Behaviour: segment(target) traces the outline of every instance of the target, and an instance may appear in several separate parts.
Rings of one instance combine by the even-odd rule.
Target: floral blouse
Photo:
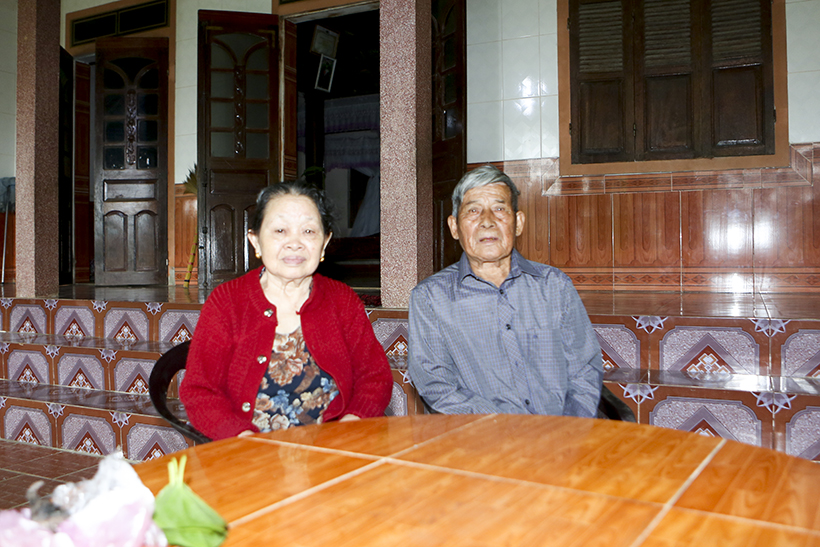
[[[258,391],[254,413],[253,422],[261,432],[284,429],[297,425],[321,423],[324,412],[339,392],[334,380],[318,366],[308,351],[300,328],[289,334],[276,334],[270,361]]]

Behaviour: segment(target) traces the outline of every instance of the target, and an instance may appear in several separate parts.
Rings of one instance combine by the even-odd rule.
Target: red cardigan
[[[260,282],[261,267],[216,288],[203,306],[190,347],[185,374],[180,389],[180,396],[192,425],[214,440],[234,436],[245,430],[258,431],[252,420],[257,393],[271,355],[277,322],[275,308],[265,297]],[[300,311],[301,325],[307,347],[317,364],[335,380],[339,393],[325,411],[324,422],[351,413],[363,418],[383,415],[392,393],[392,376],[383,348],[376,338],[360,298],[343,283],[315,274],[311,294]]]

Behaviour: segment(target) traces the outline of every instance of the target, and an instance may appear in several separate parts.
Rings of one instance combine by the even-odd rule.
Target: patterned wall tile
[[[55,438],[54,431],[54,420],[49,414],[47,404],[40,402],[15,400],[14,402],[6,401],[8,407],[4,413],[3,426],[3,439],[12,440],[49,447],[53,447]]]
[[[9,313],[9,332],[40,334],[45,334],[49,332],[48,327],[48,315],[46,310],[42,304],[22,304],[15,301]]]
[[[136,308],[113,308],[106,312],[104,320],[104,338],[115,340],[125,347],[127,347],[137,342],[150,340],[150,332],[148,315],[140,309]]]
[[[105,368],[99,358],[99,354],[90,350],[83,351],[76,349],[68,350],[56,359],[56,374],[57,384],[71,387],[101,390],[108,389],[106,381],[106,373]]]
[[[171,453],[188,448],[193,442],[188,440],[180,433],[168,425],[159,425],[166,423],[160,419],[153,419],[134,416],[135,419],[145,419],[148,423],[138,421],[123,429],[123,448],[126,458],[133,461],[146,461],[158,458]]]
[[[386,318],[375,320],[372,324],[377,340],[381,343],[388,357],[394,359],[390,364],[397,368],[405,369],[408,352],[408,343],[409,337],[407,320]]]
[[[820,377],[820,321],[780,321],[778,331],[772,336],[772,374],[781,376],[804,377]]]
[[[651,367],[666,371],[684,372],[694,377],[713,377],[728,376],[732,374],[767,374],[769,367],[769,341],[767,335],[756,331],[754,322],[746,319],[718,319],[670,318],[661,330],[654,333],[650,339],[650,353]]]
[[[602,349],[603,362],[605,371],[611,371],[619,369],[635,369],[648,368],[649,332],[639,327],[641,323],[630,317],[596,315],[590,317]]]
[[[422,400],[411,381],[406,370],[399,370],[394,368],[391,370],[394,383],[393,388],[393,394],[391,398],[391,407],[393,407],[395,412],[396,410],[393,404],[395,399],[402,408],[402,405],[407,415],[425,414],[424,404]],[[402,390],[404,397],[399,394],[397,390]]]
[[[23,382],[53,384],[51,372],[50,360],[44,352],[18,349],[12,349],[7,357],[8,379]]]
[[[777,395],[778,406],[775,410],[775,448],[790,455],[801,457],[820,462],[820,395],[782,393]]]
[[[158,324],[159,341],[177,344],[191,339],[195,329],[199,316],[199,311],[193,310],[167,310],[160,316]]]
[[[61,438],[60,447],[64,449],[100,455],[106,455],[114,452],[119,444],[119,426],[116,425],[110,412],[93,409],[71,407],[67,407],[63,418],[57,420]]]
[[[61,336],[81,338],[96,336],[96,319],[93,311],[87,306],[68,306],[64,305],[57,308],[54,314],[54,329],[53,333]]]
[[[761,403],[754,393],[694,388],[682,388],[659,386],[653,393],[653,399],[644,401],[641,408],[641,422],[656,426],[688,431],[707,436],[716,436],[767,448],[773,447],[773,419],[772,410]]]
[[[153,359],[139,359],[125,357],[117,361],[113,369],[113,390],[129,393],[138,394],[148,394],[148,382],[151,371],[156,361]]]

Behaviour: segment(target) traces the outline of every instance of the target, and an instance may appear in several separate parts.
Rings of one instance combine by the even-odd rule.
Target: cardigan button
[[[267,357],[263,355],[259,355],[257,359],[258,363],[262,364],[266,362],[267,361]]]
[[[251,406],[250,402],[244,402],[242,405],[242,411],[244,412],[248,412],[249,410],[250,412]]]
[[[269,318],[270,317],[273,315],[273,310],[271,309],[266,309],[264,312],[264,316]]]

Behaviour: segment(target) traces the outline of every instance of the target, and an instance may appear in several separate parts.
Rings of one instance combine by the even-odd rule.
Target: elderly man
[[[523,232],[525,215],[516,209],[519,192],[510,178],[495,167],[487,165],[467,173],[457,185],[452,196],[453,214],[447,219],[452,236],[460,242],[463,252],[460,261],[424,280],[411,293],[409,314],[410,324],[409,373],[419,393],[434,410],[443,413],[526,413],[596,417],[602,384],[602,360],[600,347],[584,307],[570,279],[557,268],[525,260],[514,248],[515,238]]]

